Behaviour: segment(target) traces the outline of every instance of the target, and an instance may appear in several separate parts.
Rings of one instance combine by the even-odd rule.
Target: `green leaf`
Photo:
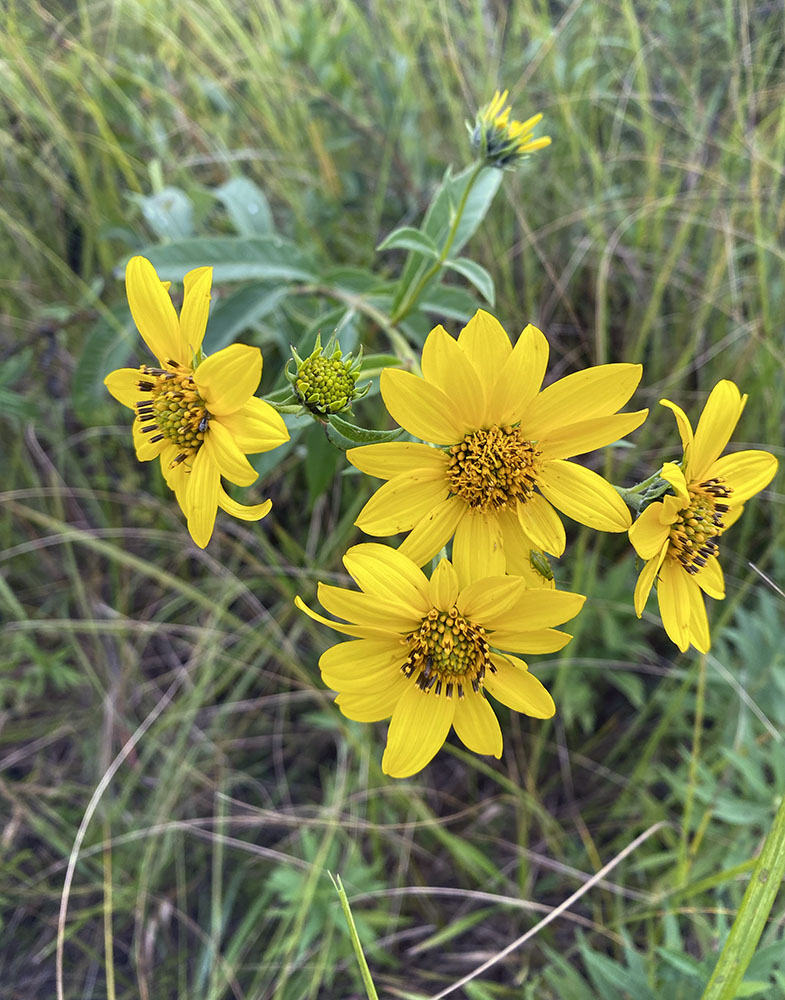
[[[305,471],[311,508],[321,495],[325,493],[335,477],[338,458],[338,451],[330,445],[323,432],[321,425],[314,423],[305,435],[306,445],[306,454]]]
[[[439,250],[431,238],[421,231],[412,227],[400,227],[391,233],[376,247],[377,251],[393,249],[408,249],[436,259],[439,255]]]
[[[401,360],[397,355],[389,354],[371,354],[363,356],[360,368],[360,379],[370,377],[370,373],[375,373],[386,367],[401,366]]]
[[[273,233],[275,229],[273,217],[266,196],[254,182],[247,178],[239,176],[230,179],[212,192],[223,205],[237,233],[243,236],[255,236]]]
[[[328,418],[329,422],[326,426],[327,435],[332,443],[343,451],[356,446],[396,440],[404,432],[400,428],[388,431],[375,431],[354,425],[332,413]]]
[[[265,283],[256,282],[245,286],[217,300],[211,311],[203,345],[206,354],[213,353],[232,343],[242,332],[253,326],[262,318],[272,312],[287,295],[289,289],[285,286],[271,287]]]
[[[426,291],[418,306],[419,311],[435,313],[441,316],[467,322],[476,311],[478,307],[478,303],[474,296],[465,289],[454,286],[436,285]]]
[[[127,305],[122,305],[113,310],[110,317],[103,317],[96,324],[86,339],[83,350],[74,372],[72,396],[74,410],[78,418],[86,425],[91,422],[97,406],[110,403],[111,399],[103,383],[105,378],[113,369],[126,366],[133,349],[135,327]],[[137,344],[140,348],[144,347],[140,339]]]
[[[157,193],[149,196],[133,194],[132,199],[140,205],[144,219],[158,238],[162,240],[176,240],[190,237],[193,233],[194,206],[192,201],[184,191],[175,187],[167,187]]]
[[[457,272],[469,280],[474,287],[480,292],[492,308],[495,304],[495,291],[493,279],[488,271],[479,264],[465,257],[447,259],[444,263],[444,267]]]
[[[182,240],[162,246],[151,246],[141,251],[155,266],[162,280],[181,281],[185,273],[197,267],[211,265],[215,268],[214,281],[219,282],[291,280],[311,281],[317,278],[315,263],[294,244],[277,235],[258,237],[210,237]]]

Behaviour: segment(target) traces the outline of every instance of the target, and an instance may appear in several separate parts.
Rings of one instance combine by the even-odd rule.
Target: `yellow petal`
[[[138,385],[141,373],[139,369],[123,368],[112,372],[104,379],[104,383],[111,395],[125,406],[135,410],[136,403],[145,398],[145,394],[140,390]]]
[[[659,518],[661,524],[669,526],[673,524],[677,519],[680,512],[689,506],[689,494],[685,497],[669,495],[665,495],[660,505]]]
[[[689,635],[691,644],[701,653],[707,653],[710,648],[710,633],[703,595],[699,587],[694,585],[689,587],[690,607]]]
[[[663,563],[660,573],[657,593],[661,617],[666,633],[682,652],[686,651],[690,643],[690,622],[691,608],[688,575],[675,558],[668,558]]]
[[[187,516],[187,506],[186,501],[188,484],[190,477],[190,468],[181,462],[172,467],[172,462],[178,457],[180,450],[177,446],[168,444],[161,452],[160,457],[161,470],[168,486],[175,494],[176,499],[182,511]]]
[[[219,469],[221,475],[240,486],[248,486],[257,480],[258,474],[235,442],[231,434],[219,420],[215,419],[209,423],[200,452],[206,451],[214,465]]]
[[[461,588],[467,586],[471,581],[503,574],[505,570],[505,563],[502,531],[494,514],[476,512],[469,510],[458,524],[453,543],[452,560]]]
[[[689,495],[686,478],[681,468],[674,463],[666,462],[662,465],[661,475],[673,488],[678,498],[686,503],[689,503]]]
[[[373,656],[361,653],[361,659],[349,663],[345,654],[339,659],[328,657],[325,653],[320,659],[319,664],[322,678],[326,686],[341,692],[349,692],[366,695],[389,690],[402,675],[400,669],[405,659],[406,652],[401,646],[397,650],[388,644],[385,650]],[[342,647],[357,647],[357,642],[378,645],[371,640],[358,640],[350,643],[341,643],[331,648],[327,653]]]
[[[506,614],[502,615],[485,617],[481,623],[489,622],[487,627],[496,630],[534,631],[559,625],[575,617],[580,611],[586,599],[584,595],[574,593],[543,588],[525,588],[513,609]]]
[[[188,364],[190,360],[181,337],[178,317],[169,295],[159,278],[151,262],[144,257],[136,256],[130,259],[126,268],[125,279],[127,296],[132,316],[141,336],[151,351],[162,365],[171,359],[179,364]]]
[[[680,407],[669,400],[665,399],[660,399],[660,404],[670,409],[674,414],[681,440],[685,458],[685,465],[688,465],[692,449],[693,435],[690,422],[686,414]]]
[[[538,479],[538,485],[545,497],[559,509],[573,519],[595,529],[613,532],[627,530],[632,525],[628,508],[614,488],[595,472],[571,462],[559,460],[545,463]]]
[[[563,553],[566,545],[566,536],[564,527],[557,513],[545,497],[535,494],[524,503],[519,503],[517,507],[517,516],[522,530],[536,547],[557,557]]]
[[[344,716],[358,722],[378,722],[390,717],[402,696],[411,686],[412,682],[399,672],[397,677],[388,682],[382,689],[364,694],[349,692],[340,694],[336,699],[336,703]]]
[[[519,604],[527,590],[521,578],[499,575],[476,580],[462,588],[456,605],[460,614],[487,629],[495,629],[512,623],[512,612]]]
[[[500,758],[502,753],[503,741],[501,730],[494,711],[483,695],[469,690],[464,698],[457,701],[453,724],[456,733],[467,748],[473,752]]]
[[[562,427],[547,435],[539,444],[545,459],[567,459],[603,447],[621,439],[641,425],[649,414],[647,409],[639,411],[595,418]]]
[[[634,605],[637,617],[641,617],[657,574],[667,554],[668,543],[666,540],[656,555],[646,563],[638,578],[634,593]]]
[[[628,401],[639,384],[643,366],[630,364],[610,364],[589,368],[562,378],[542,391],[528,408],[522,418],[527,434],[536,440],[546,439],[551,433],[565,426],[587,420],[612,414]]]
[[[428,514],[419,521],[398,549],[417,565],[421,566],[434,557],[447,543],[453,535],[461,519],[467,512],[466,504],[457,496],[451,496],[433,507]]]
[[[416,615],[424,616],[431,608],[429,582],[424,573],[407,557],[391,547],[375,543],[366,543],[351,547],[343,557],[344,565],[359,587],[368,594],[375,594],[404,607]]]
[[[422,350],[421,365],[423,376],[427,382],[439,389],[450,399],[460,401],[461,416],[473,429],[482,426],[486,416],[486,399],[482,384],[469,359],[455,340],[439,325],[429,333]]]
[[[566,646],[571,639],[572,635],[553,629],[542,629],[527,631],[511,627],[497,630],[492,633],[489,639],[494,648],[507,651],[530,654],[535,653],[548,653],[560,650]]]
[[[457,574],[449,560],[442,558],[432,574],[429,584],[429,596],[431,605],[441,611],[450,611],[458,598],[459,586]]]
[[[201,346],[209,314],[210,295],[213,273],[213,268],[208,266],[194,269],[184,276],[184,299],[180,317],[180,331],[182,340],[188,351],[189,365]]]
[[[740,517],[744,510],[744,504],[740,504],[738,505],[732,505],[730,510],[723,515],[724,531],[728,530]]]
[[[549,353],[548,343],[541,331],[529,324],[522,332],[504,366],[499,372],[493,391],[491,406],[495,421],[501,425],[518,423],[538,393],[546,371]]]
[[[524,662],[514,657],[502,657],[492,653],[491,658],[496,673],[485,673],[484,688],[496,699],[514,710],[535,718],[551,718],[555,713],[555,706],[549,693],[539,681],[529,672]]]
[[[194,373],[194,381],[211,414],[222,416],[234,413],[248,402],[258,387],[262,372],[262,355],[258,348],[237,344],[233,344],[212,355],[201,363]]]
[[[244,405],[231,414],[225,414],[215,418],[219,422],[229,431],[241,451],[250,454],[269,451],[279,446],[289,440],[289,432],[280,414],[267,402],[253,395]]]
[[[632,544],[638,554],[642,559],[649,560],[659,553],[669,534],[670,529],[668,525],[661,522],[660,516],[662,503],[653,503],[645,509],[629,529],[629,537]]]
[[[364,639],[390,641],[391,635],[390,629],[370,626],[348,625],[342,622],[335,622],[323,616],[309,608],[297,594],[294,599],[295,606],[315,621],[342,633],[357,638]]]
[[[703,481],[709,469],[727,445],[744,408],[748,396],[742,397],[734,383],[723,379],[714,388],[710,394],[696,428],[693,445],[687,468],[687,475],[691,481]]]
[[[160,432],[155,429],[143,433],[143,428],[150,428],[150,423],[142,423],[137,417],[132,423],[132,431],[137,460],[141,462],[149,461],[159,456],[168,443],[166,439],[155,442],[151,441],[151,437],[157,437]]]
[[[391,479],[399,475],[419,469],[427,469],[432,471],[441,470],[445,473],[449,462],[448,454],[427,445],[411,442],[386,442],[349,449],[345,455],[351,464],[366,474],[387,480]]]
[[[778,463],[774,455],[762,450],[748,450],[723,456],[711,466],[707,474],[709,478],[718,477],[723,479],[732,490],[730,501],[734,506],[745,502],[767,486],[777,472]]]
[[[497,319],[484,310],[478,310],[461,331],[458,338],[458,344],[469,360],[479,378],[485,394],[486,400],[490,400],[492,391],[503,368],[512,352],[512,347],[508,335]]]
[[[402,663],[405,658],[405,648],[395,636],[385,640],[374,640],[364,639],[348,642],[341,642],[328,648],[319,659],[319,667],[323,674],[328,674],[337,681],[336,690],[341,690],[343,685],[357,678],[375,674],[382,668]]]
[[[725,592],[724,575],[720,564],[716,556],[711,556],[704,567],[700,569],[694,578],[699,587],[709,596],[715,599],[721,600],[725,598]]]
[[[218,506],[232,516],[245,521],[254,522],[262,519],[268,514],[272,507],[272,501],[269,499],[259,504],[251,505],[243,505],[233,499],[224,491],[222,487],[219,487],[218,498]]]
[[[388,634],[405,634],[419,627],[422,615],[414,610],[401,605],[396,601],[383,598],[377,595],[353,591],[319,582],[317,591],[320,604],[330,613],[355,624],[387,629]]]
[[[410,530],[449,495],[449,488],[443,474],[429,470],[416,470],[410,473],[399,475],[381,486],[365,505],[355,521],[356,525],[368,534],[384,536]]]
[[[434,386],[410,372],[386,368],[380,377],[380,386],[385,405],[395,421],[415,437],[441,445],[451,445],[461,440],[474,428],[463,419],[455,402]]]
[[[454,718],[456,699],[424,692],[410,682],[396,705],[389,728],[386,748],[382,760],[382,771],[392,777],[401,778],[413,775],[427,765],[441,747],[448,734]]]
[[[506,570],[508,574],[522,577],[528,587],[547,587],[552,588],[556,585],[553,579],[549,580],[538,572],[532,564],[531,557],[532,549],[543,558],[547,558],[525,533],[521,528],[516,511],[505,508],[497,514],[498,521],[502,529]]]
[[[195,543],[202,548],[206,547],[212,534],[218,505],[218,494],[220,486],[220,473],[217,465],[213,462],[207,449],[202,446],[196,454],[188,480],[186,500],[188,515],[188,529]]]

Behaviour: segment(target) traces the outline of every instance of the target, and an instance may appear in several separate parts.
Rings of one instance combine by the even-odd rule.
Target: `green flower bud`
[[[337,342],[333,337],[323,349],[318,334],[313,351],[304,361],[292,347],[296,370],[293,374],[287,366],[286,374],[300,403],[309,411],[320,418],[350,410],[354,400],[361,398],[367,393],[370,383],[360,387],[356,384],[360,373],[362,349],[354,360],[351,354],[343,355]]]

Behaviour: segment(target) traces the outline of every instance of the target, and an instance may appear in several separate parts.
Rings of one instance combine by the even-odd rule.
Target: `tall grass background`
[[[267,195],[277,228],[327,265],[395,269],[395,255],[378,258],[373,249],[396,224],[417,223],[448,162],[467,163],[465,120],[500,86],[508,87],[519,118],[541,109],[554,144],[509,175],[468,250],[496,279],[496,314],[514,335],[530,320],[549,334],[554,377],[595,362],[643,361],[645,377],[635,401],[653,412],[613,470],[629,484],[679,453],[672,418],[656,401],[674,397],[694,416],[718,378],[732,378],[751,396],[734,440],[783,455],[785,70],[782,3],[710,2],[360,2],[104,0],[32,5],[9,0],[0,16],[2,154],[0,416],[3,426],[0,544],[0,993],[14,1000],[53,997],[59,935],[66,998],[245,1000],[362,997],[363,987],[328,871],[341,873],[380,996],[433,998],[522,935],[646,831],[651,835],[562,915],[452,996],[560,1000],[699,997],[740,900],[755,855],[785,788],[782,474],[749,508],[722,548],[729,598],[711,609],[713,644],[709,655],[677,655],[652,611],[636,622],[630,600],[637,567],[625,539],[573,529],[557,581],[590,596],[566,652],[531,664],[556,697],[558,716],[549,724],[507,714],[502,761],[476,759],[451,742],[418,777],[395,783],[379,772],[384,729],[345,721],[318,680],[317,656],[332,639],[293,609],[294,593],[311,598],[317,578],[343,580],[339,555],[360,536],[352,523],[373,484],[327,470],[300,444],[261,483],[274,513],[257,527],[222,518],[206,553],[195,548],[158,473],[135,462],[124,413],[95,389],[104,373],[94,331],[124,302],[117,267],[125,255],[160,238],[149,199],[169,187],[189,196],[195,232],[231,232],[230,220],[210,192],[233,177],[248,177]],[[331,302],[307,294],[281,302],[241,333],[265,350],[266,389],[273,385],[290,341],[329,321]],[[785,997],[784,899],[779,898],[740,996]],[[356,334],[373,349],[388,349],[383,332],[359,315]]]

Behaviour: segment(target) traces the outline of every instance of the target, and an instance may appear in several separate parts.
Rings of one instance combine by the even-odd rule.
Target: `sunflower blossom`
[[[460,572],[475,562],[487,577],[503,573],[530,576],[532,549],[560,556],[565,549],[565,529],[554,507],[575,520],[601,531],[626,531],[632,522],[628,510],[615,489],[596,473],[567,460],[615,441],[641,425],[649,411],[615,413],[629,400],[641,377],[641,365],[628,364],[600,365],[568,376],[540,391],[550,350],[542,332],[528,325],[513,348],[504,329],[494,317],[480,309],[455,340],[439,325],[428,334],[422,353],[422,378],[404,370],[386,368],[381,377],[381,392],[389,413],[410,434],[439,447],[411,442],[389,442],[348,450],[348,461],[367,474],[388,480],[369,500],[355,522],[365,533],[381,536],[410,531],[400,550],[421,567],[454,537],[452,560]]]
[[[473,125],[468,124],[473,152],[483,158],[487,165],[503,169],[515,167],[527,154],[546,147],[551,143],[551,138],[547,136],[533,138],[533,130],[543,117],[541,112],[522,122],[516,120],[510,121],[511,107],[505,106],[509,93],[506,89],[503,93],[497,90],[492,100],[478,111]]]
[[[675,414],[684,452],[682,464],[665,463],[660,474],[674,492],[647,506],[629,530],[629,537],[638,555],[646,561],[634,591],[635,612],[640,619],[655,580],[661,619],[667,635],[684,653],[691,643],[701,653],[710,649],[710,636],[703,594],[719,600],[725,598],[724,577],[718,558],[718,537],[738,519],[746,501],[765,487],[775,475],[778,463],[773,455],[763,450],[747,450],[719,457],[727,445],[745,406],[747,395],[742,396],[734,383],[723,379],[712,390],[694,433],[684,410],[668,400],[659,401]]]
[[[168,293],[168,283],[161,282],[151,262],[138,255],[129,261],[126,271],[126,287],[130,310],[139,332],[158,364],[114,370],[104,382],[115,399],[135,412],[132,433],[139,462],[159,458],[162,472],[186,517],[191,537],[202,548],[211,538],[218,506],[235,517],[250,521],[259,520],[269,512],[272,501],[246,507],[232,499],[222,488],[221,477],[244,487],[259,478],[245,454],[271,450],[290,438],[282,418],[269,404],[254,396],[262,374],[262,355],[258,348],[235,344],[205,359],[200,351],[209,313],[212,267],[200,267],[184,276],[184,300],[179,318]]]
[[[480,578],[470,571],[464,576],[446,559],[441,560],[430,579],[402,552],[374,542],[351,547],[342,560],[360,592],[319,583],[318,598],[325,610],[349,623],[332,621],[309,609],[298,596],[294,603],[312,618],[356,640],[331,646],[319,659],[324,684],[338,692],[336,703],[345,717],[365,723],[391,718],[381,769],[391,777],[407,777],[421,770],[434,757],[452,728],[470,751],[501,757],[502,733],[486,693],[513,709],[536,718],[549,718],[556,712],[551,696],[515,653],[545,653],[562,649],[572,636],[553,628],[576,616],[586,598],[580,595],[541,588],[529,590],[522,579],[506,576]]]

